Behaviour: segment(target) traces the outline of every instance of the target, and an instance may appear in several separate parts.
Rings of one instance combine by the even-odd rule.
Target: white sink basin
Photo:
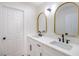
[[[55,41],[51,41],[53,42],[50,42],[50,44],[60,47],[67,50],[71,50],[72,48],[72,46],[68,44],[60,42]]]

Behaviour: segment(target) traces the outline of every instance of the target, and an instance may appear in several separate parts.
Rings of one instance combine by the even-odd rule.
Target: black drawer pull
[[[32,51],[32,45],[30,43],[30,51]]]
[[[37,45],[38,47],[42,47],[38,44]]]

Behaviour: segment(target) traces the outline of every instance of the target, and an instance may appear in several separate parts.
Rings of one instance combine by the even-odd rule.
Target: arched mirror
[[[64,3],[58,7],[55,13],[54,18],[54,31],[56,34],[60,34],[69,33],[67,34],[71,36],[78,35],[79,29],[79,23],[78,10],[78,5],[72,2],[68,2]]]
[[[42,12],[38,15],[37,22],[37,32],[41,31],[39,32],[45,32],[46,34],[47,30],[47,19],[46,15]]]

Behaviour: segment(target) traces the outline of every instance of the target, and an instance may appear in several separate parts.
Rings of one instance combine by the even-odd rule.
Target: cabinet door
[[[28,46],[27,51],[27,55],[36,56],[42,56],[41,48],[41,44],[33,39],[28,37],[27,40]]]
[[[27,50],[27,55],[30,56],[35,56],[36,54],[36,49],[37,51],[36,44],[31,38],[27,37],[27,45],[28,43]]]
[[[42,48],[43,48],[42,51],[44,56],[68,56],[68,55],[64,53],[54,49],[55,48],[48,47],[50,46],[43,45]]]
[[[35,43],[36,49],[36,56],[42,56],[42,44],[37,41],[34,40],[36,44]]]
[[[27,37],[27,47],[26,45],[27,49],[26,52],[27,50],[27,56],[31,56],[32,47],[32,43],[31,40],[30,42],[31,38]]]
[[[2,10],[4,10],[2,12],[4,13],[2,13],[4,17],[3,16],[4,22],[4,26],[5,24],[4,29],[3,35],[4,33],[3,37],[2,35],[3,41],[2,40],[3,45],[2,43],[3,47],[3,55],[21,55],[24,51],[24,45],[23,32],[23,11],[17,9],[4,6],[3,6]],[[2,24],[2,26],[3,26],[3,25]],[[4,40],[4,38],[5,38],[5,39]]]

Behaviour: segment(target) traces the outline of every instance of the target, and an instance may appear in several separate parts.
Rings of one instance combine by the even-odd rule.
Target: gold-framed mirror
[[[54,31],[56,34],[60,34],[69,33],[67,34],[71,36],[78,35],[79,33],[79,16],[78,18],[79,14],[79,9],[77,4],[73,2],[68,2],[61,4],[56,10],[54,16]]]
[[[40,32],[38,31],[46,33],[47,31],[47,15],[46,17],[45,13],[42,12],[38,15],[37,20],[37,32]]]

